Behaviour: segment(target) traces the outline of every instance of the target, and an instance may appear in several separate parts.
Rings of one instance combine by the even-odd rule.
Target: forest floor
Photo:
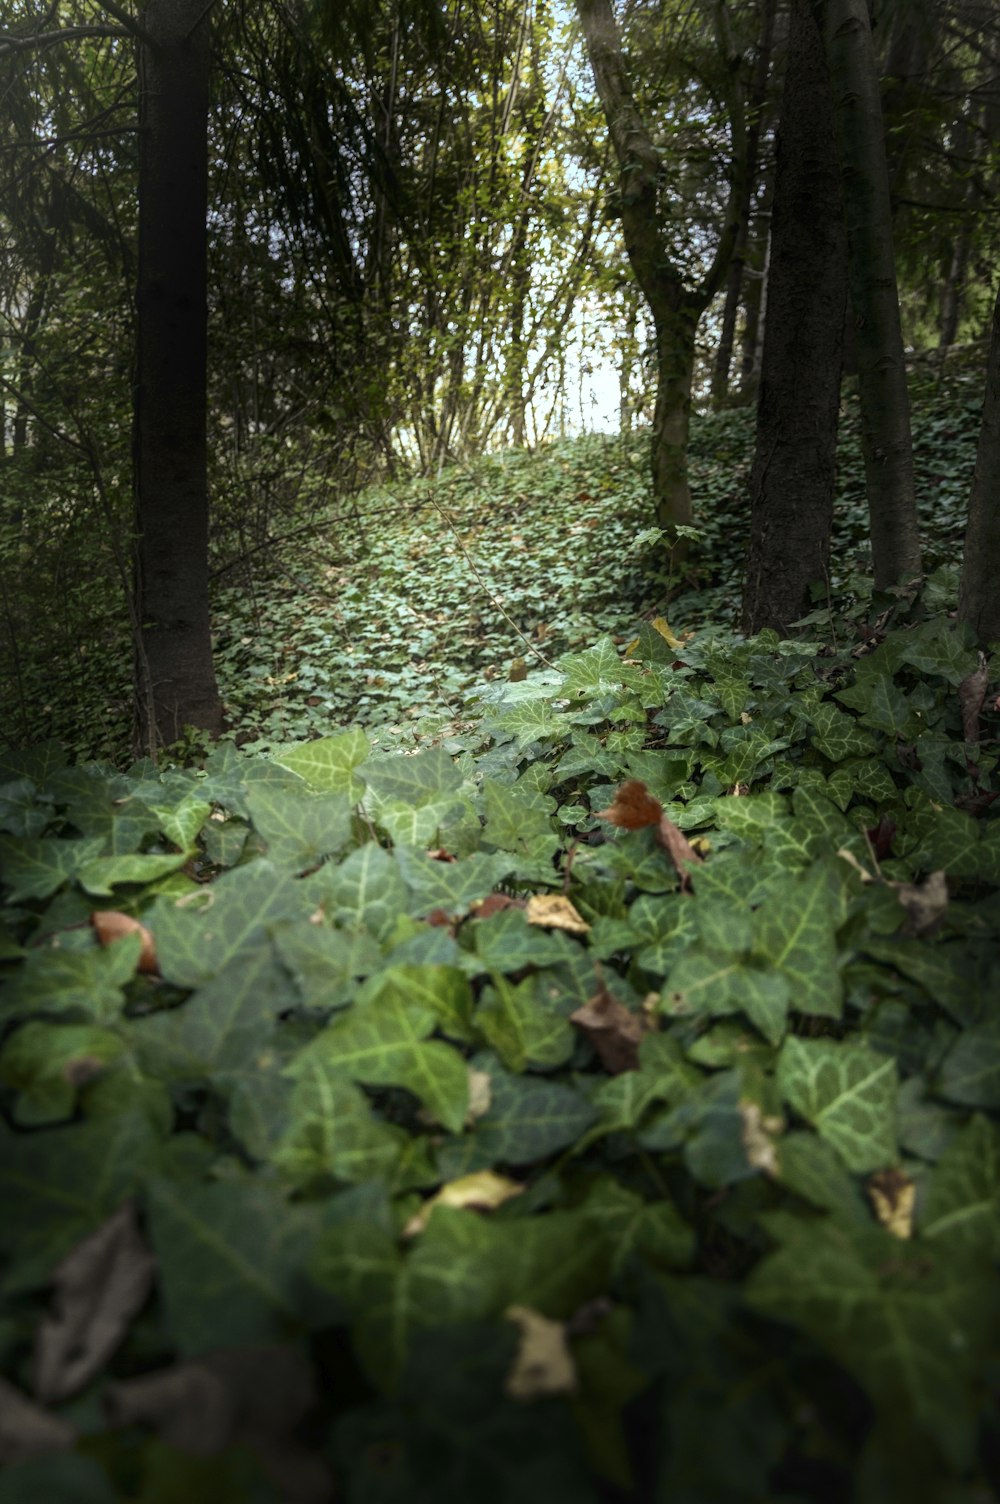
[[[304,547],[218,602],[223,688],[240,740],[127,768],[74,760],[57,743],[0,752],[0,1293],[0,1504],[86,1498],[90,1504],[363,1500],[395,1504],[648,1504],[649,1499],[766,1499],[776,1504],[976,1504],[1000,1491],[997,1258],[1000,1247],[1000,696],[994,672],[951,619],[981,389],[959,373],[936,394],[918,387],[915,428],[929,574],[917,599],[866,597],[861,462],[844,448],[834,575],[802,640],[735,634],[752,423],[744,413],[699,421],[693,462],[705,541],[688,582],[650,581],[642,440],[583,439],[358,498],[352,530],[331,510]]]
[[[684,579],[670,579],[657,567],[656,542],[643,540],[652,520],[646,436],[583,436],[547,445],[535,452],[505,451],[407,484],[375,488],[317,515],[308,536],[280,552],[281,568],[219,593],[215,605],[217,667],[232,734],[255,750],[355,722],[373,730],[382,746],[438,736],[463,715],[466,699],[482,684],[545,665],[607,633],[624,645],[642,615],[663,614],[674,632],[737,627],[748,526],[750,464],[755,436],[752,409],[695,416],[691,448],[691,479],[700,536]],[[942,571],[942,598],[954,599],[982,399],[982,373],[959,366],[944,372],[924,365],[913,377],[915,460],[926,569]],[[813,631],[821,637],[848,601],[867,599],[870,556],[856,398],[848,398],[843,417],[830,591],[818,599]]]

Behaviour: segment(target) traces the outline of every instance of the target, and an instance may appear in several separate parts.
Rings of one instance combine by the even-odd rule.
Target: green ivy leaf
[[[966,1106],[993,1109],[1000,1107],[1000,1021],[994,1017],[965,1029],[958,1037],[945,1057],[935,1079],[935,1092],[946,1099]]]
[[[782,1097],[836,1149],[847,1168],[858,1173],[887,1168],[897,1162],[896,1105],[897,1078],[895,1061],[853,1041],[839,1042],[827,1039],[805,1040],[793,1036],[786,1040],[778,1059],[777,1081]]]
[[[123,1055],[126,1046],[119,1035],[109,1029],[88,1025],[57,1025],[40,1021],[29,1021],[16,1030],[7,1040],[0,1055],[0,1079],[19,1093],[14,1109],[15,1121],[26,1126],[55,1122],[72,1116],[80,1083],[89,1081],[93,1074]]]
[[[0,1004],[0,1013],[7,1017],[23,1016],[34,1012],[56,1013],[79,1010],[86,1016],[99,1022],[109,1022],[118,1017],[124,1005],[124,986],[136,972],[141,944],[141,936],[133,933],[107,947],[92,946],[85,949],[60,949],[48,947],[30,950],[24,963],[7,983]]]
[[[100,855],[104,848],[103,837],[94,837],[78,840],[68,840],[55,837],[17,837],[0,835],[0,876],[8,891],[8,902],[15,903],[28,899],[46,898],[52,895],[84,867]]]
[[[221,875],[210,887],[196,892],[190,898],[158,900],[146,921],[155,938],[160,969],[164,977],[180,986],[195,987],[215,976],[244,946],[260,939],[276,921],[308,915],[308,898],[290,877],[278,872],[270,861],[258,860]]]
[[[250,791],[247,798],[248,811],[254,826],[266,844],[268,858],[280,869],[299,872],[319,865],[323,858],[341,851],[351,837],[352,803],[345,793],[321,794],[299,793],[281,789],[273,790],[264,787]]]
[[[365,779],[356,772],[369,757],[371,750],[367,735],[359,728],[353,728],[336,735],[278,748],[273,755],[276,762],[294,772],[314,789],[322,792],[345,793],[352,804],[364,795]]]

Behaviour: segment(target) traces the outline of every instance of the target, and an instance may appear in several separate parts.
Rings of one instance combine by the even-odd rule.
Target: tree
[[[876,587],[885,588],[920,574],[921,558],[915,498],[908,394],[892,234],[892,218],[879,83],[866,0],[816,0],[822,22],[834,101],[849,252],[849,281],[856,336],[863,447]]]
[[[206,431],[207,333],[207,131],[209,92],[209,33],[203,0],[151,0],[143,15],[144,39],[140,45],[139,241],[137,299],[138,327],[135,411],[135,484],[137,525],[135,602],[141,630],[137,669],[137,708],[141,744],[151,748],[175,741],[188,724],[217,735],[221,728],[222,709],[213,667],[208,594],[208,508]]]
[[[793,0],[778,136],[770,270],[755,454],[751,478],[751,533],[743,601],[743,627],[749,634],[771,626],[782,632],[809,609],[809,586],[827,577],[833,508],[841,351],[846,295],[846,246],[831,98],[822,40],[808,0]]]
[[[970,498],[961,577],[958,613],[959,619],[970,623],[983,647],[1000,644],[1000,589],[997,582],[1000,574],[1000,294],[998,290],[994,308],[982,421]]]
[[[693,520],[687,468],[687,456],[696,332],[700,318],[721,285],[736,241],[746,159],[746,140],[741,63],[731,41],[725,0],[719,0],[714,9],[715,32],[724,63],[731,150],[729,190],[712,260],[703,275],[694,282],[674,258],[668,229],[669,207],[665,202],[663,158],[638,108],[623,55],[619,31],[610,0],[576,0],[595,83],[618,165],[621,226],[629,262],[649,306],[655,333],[657,386],[651,438],[653,487],[657,524],[668,531]]]

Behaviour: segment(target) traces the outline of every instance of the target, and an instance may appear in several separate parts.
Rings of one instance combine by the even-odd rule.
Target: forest
[[[991,0],[0,0],[0,1504],[986,1504],[1000,1496],[1000,146],[1000,15]]]

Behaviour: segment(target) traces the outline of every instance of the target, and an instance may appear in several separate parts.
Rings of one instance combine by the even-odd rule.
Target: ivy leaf
[[[2,1285],[7,1293],[45,1284],[62,1258],[105,1221],[142,1182],[154,1167],[160,1136],[145,1113],[121,1110],[110,1116],[29,1134],[12,1132],[0,1124],[0,1199],[5,1211],[0,1223],[0,1248],[6,1256]]]
[[[391,1190],[399,1185],[394,1173],[409,1155],[412,1140],[404,1130],[378,1120],[365,1094],[347,1077],[337,1064],[315,1056],[298,1066],[286,1110],[287,1124],[268,1156],[280,1174],[292,1184],[305,1188],[327,1176],[353,1184],[379,1179],[387,1181]],[[425,1161],[422,1174],[432,1180],[434,1171]]]
[[[983,1115],[977,1115],[957,1134],[936,1165],[930,1177],[920,1227],[921,1238],[941,1244],[951,1257],[975,1257],[987,1268],[1000,1252],[1000,1137],[995,1126]]]
[[[90,1025],[57,1025],[40,1021],[29,1021],[16,1030],[7,1040],[0,1055],[0,1079],[20,1094],[14,1108],[15,1121],[26,1126],[55,1122],[72,1115],[78,1090],[102,1071],[106,1065],[122,1057],[126,1047],[120,1036],[111,1030]]]
[[[592,698],[614,692],[622,683],[623,668],[618,651],[609,636],[602,636],[593,646],[581,653],[565,655],[557,661],[556,667],[563,676],[562,692],[571,695],[585,695]]]
[[[450,1046],[427,1038],[437,1024],[431,1009],[413,1004],[392,974],[376,979],[364,1000],[345,1015],[335,1019],[291,1061],[286,1070],[294,1077],[318,1062],[331,1066],[366,1084],[396,1085],[412,1091],[437,1120],[456,1133],[462,1128],[469,1101],[468,1071],[465,1062]]]
[[[849,757],[866,757],[876,750],[876,741],[869,733],[859,728],[856,720],[838,709],[828,701],[822,701],[806,713],[813,727],[812,745],[831,761],[840,762]]]
[[[335,930],[303,920],[283,923],[274,928],[273,939],[282,961],[295,979],[302,1001],[307,1007],[320,1008],[342,1007],[350,1002],[356,989],[356,980],[366,977],[382,966],[382,952],[365,930]]]
[[[850,1041],[808,1040],[792,1037],[786,1040],[778,1059],[777,1080],[782,1097],[836,1149],[847,1168],[858,1173],[890,1167],[896,1160],[896,1065],[894,1059],[874,1052],[865,1045]]]
[[[452,862],[435,860],[412,848],[400,847],[396,853],[400,870],[412,897],[415,914],[425,914],[439,908],[454,914],[466,912],[474,902],[487,896],[514,868],[515,860],[507,854],[477,852],[466,858]]]
[[[1000,1021],[994,1017],[965,1029],[957,1038],[945,1058],[935,1079],[935,1092],[947,1099],[967,1106],[994,1109],[1000,1107]]]
[[[841,1012],[842,986],[837,964],[835,933],[836,914],[831,912],[832,884],[836,880],[839,892],[839,874],[835,880],[828,865],[818,863],[808,872],[789,876],[775,885],[753,917],[754,953],[786,977],[791,989],[791,1005],[801,1012],[838,1018]]]
[[[351,803],[356,803],[364,793],[364,778],[356,771],[369,758],[371,750],[367,735],[359,728],[353,728],[337,735],[279,748],[273,754],[275,761],[298,775],[317,791],[346,794]]]
[[[448,1179],[476,1169],[535,1163],[575,1142],[597,1120],[597,1109],[570,1085],[518,1077],[495,1065],[490,1065],[490,1106],[460,1141],[449,1142],[438,1152],[439,1169]]]
[[[77,880],[87,892],[97,896],[111,895],[114,886],[125,884],[150,884],[159,878],[184,866],[188,859],[188,852],[182,851],[178,853],[151,854],[129,854],[99,857],[87,862],[77,874]]]
[[[23,965],[6,984],[0,1006],[0,1014],[10,1018],[36,1012],[56,1013],[77,1009],[98,1022],[110,1022],[119,1015],[124,1005],[124,985],[136,974],[143,938],[137,933],[127,935],[110,947],[91,946],[85,949],[60,949],[48,947],[30,950]]]
[[[362,925],[378,940],[385,940],[395,927],[399,916],[408,910],[408,892],[396,858],[371,841],[354,850],[338,867],[329,863],[303,883],[305,893],[323,908],[333,920],[348,927]]]
[[[523,909],[509,907],[484,919],[476,919],[472,928],[476,953],[485,971],[498,972],[516,971],[527,966],[551,966],[571,961],[574,949],[573,943],[564,933],[548,931],[528,922]]]
[[[475,1014],[475,1025],[487,1043],[493,1046],[507,1067],[519,1073],[529,1065],[539,1069],[551,1069],[565,1063],[573,1053],[575,1042],[574,1032],[567,1019],[546,1009],[542,997],[542,980],[532,976],[515,985],[499,975],[494,977],[493,985],[486,988]]]
[[[842,1225],[827,1219],[800,1222],[788,1213],[769,1213],[763,1220],[782,1245],[749,1276],[744,1297],[752,1308],[801,1329],[835,1357],[866,1389],[880,1414],[893,1413],[905,1431],[921,1426],[935,1437],[954,1465],[962,1467],[971,1460],[978,1406],[976,1393],[983,1343],[990,1324],[982,1319],[993,1304],[993,1291],[985,1280],[970,1280],[961,1265],[928,1254],[928,1244],[899,1242],[881,1229],[859,1229],[848,1238]]]
[[[153,1177],[144,1190],[151,1242],[159,1264],[159,1281],[168,1338],[182,1355],[191,1356],[214,1349],[281,1340],[293,1321],[302,1319],[309,1289],[303,1278],[322,1227],[322,1210],[316,1205],[290,1204],[276,1186],[265,1181],[202,1184]]]
[[[146,920],[154,936],[161,972],[165,979],[181,986],[195,987],[211,979],[247,944],[266,934],[271,924],[308,913],[306,896],[290,877],[278,872],[270,861],[259,860],[221,875],[210,887],[181,900],[159,899]]]
[[[67,840],[54,837],[15,837],[0,834],[0,873],[11,903],[37,898],[48,898],[104,851],[104,842],[101,836],[78,840]]]
[[[341,850],[351,836],[352,806],[347,794],[301,794],[281,789],[273,790],[264,787],[249,791],[247,805],[252,822],[266,844],[268,858],[280,869],[296,872],[319,865],[323,858]]]
[[[213,979],[193,993],[180,1007],[131,1021],[130,1038],[149,1075],[189,1081],[216,1080],[223,1089],[233,1078],[253,1074],[273,1047],[269,1036],[278,1014],[288,1003],[283,974],[269,942],[261,940],[246,945],[221,968]]]
[[[167,839],[185,851],[191,849],[212,812],[212,805],[201,798],[195,791],[186,795],[177,804],[149,804],[151,814],[155,816],[159,824],[159,828]]]
[[[411,756],[390,755],[372,759],[364,771],[368,788],[379,802],[397,801],[419,808],[426,804],[438,802],[443,795],[453,794],[461,789],[465,778],[450,756],[441,748],[428,748]]]

